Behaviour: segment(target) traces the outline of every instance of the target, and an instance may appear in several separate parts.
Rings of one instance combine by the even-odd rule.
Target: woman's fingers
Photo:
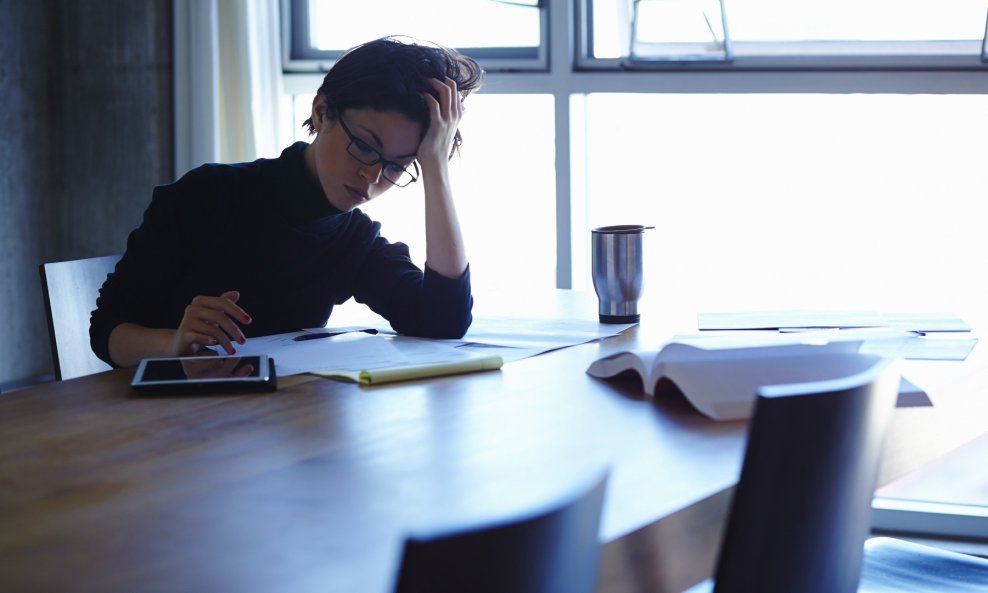
[[[235,348],[229,335],[217,325],[213,323],[199,319],[186,319],[180,327],[181,340],[191,346],[197,346],[192,348],[193,353],[204,346],[220,345],[229,354],[235,353]]]
[[[246,339],[239,326],[231,317],[231,313],[237,315],[226,309],[215,309],[205,304],[199,312],[199,319],[216,326],[223,330],[227,336],[241,344],[245,343]]]
[[[450,102],[450,87],[436,79],[431,79],[430,83],[437,91],[439,96],[437,100],[438,113],[442,119],[448,118]]]
[[[227,313],[229,315],[241,323],[250,324],[252,320],[250,316],[240,307],[236,304],[240,297],[240,293],[237,291],[229,291],[222,294],[219,298],[227,301],[227,303],[222,303],[223,308]]]
[[[222,347],[227,354],[236,354],[236,349],[234,345],[234,341],[227,332],[222,329],[217,325],[205,322],[201,322],[193,326],[197,333],[209,336],[210,345],[218,345]]]
[[[427,159],[446,160],[452,153],[452,147],[461,115],[462,108],[456,82],[447,77],[444,81],[430,78],[429,83],[436,91],[438,98],[429,92],[423,92],[423,96],[430,111],[430,125],[420,146],[420,160]]]
[[[460,103],[457,85],[455,81],[447,77],[443,82],[437,79],[430,79],[430,83],[436,90],[439,96],[438,100],[430,95],[433,99],[439,115],[442,119],[454,119],[454,121],[459,120]]]
[[[222,343],[226,340],[235,341],[241,344],[245,343],[246,339],[239,327],[230,317],[226,311],[211,308],[209,304],[195,301],[186,308],[185,320],[189,321],[189,329],[212,336]]]
[[[446,85],[449,90],[449,103],[448,107],[450,115],[453,120],[458,122],[461,114],[462,106],[457,85],[455,81],[449,78],[446,78]]]
[[[249,324],[252,320],[249,315],[235,303],[240,299],[240,293],[236,291],[228,291],[218,297],[204,296],[196,296],[187,307],[177,333],[176,349],[180,353],[196,352],[205,346],[220,344],[228,355],[236,352],[233,342],[244,344],[247,340],[237,323]]]
[[[210,335],[203,333],[179,329],[179,340],[180,344],[185,344],[188,348],[179,348],[177,354],[190,353],[194,354],[200,351],[203,347],[217,345],[217,340]]]

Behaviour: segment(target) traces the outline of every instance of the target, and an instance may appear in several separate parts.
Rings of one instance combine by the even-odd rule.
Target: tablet
[[[131,384],[134,390],[177,393],[242,392],[275,391],[277,387],[274,361],[264,354],[245,356],[201,356],[143,359],[138,366]]]

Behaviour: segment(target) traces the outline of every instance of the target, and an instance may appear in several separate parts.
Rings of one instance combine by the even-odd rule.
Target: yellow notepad
[[[314,371],[313,374],[330,378],[347,380],[364,385],[372,385],[430,377],[450,375],[498,369],[502,367],[503,361],[500,355],[488,356],[455,361],[417,365],[410,365],[357,371],[335,370]]]

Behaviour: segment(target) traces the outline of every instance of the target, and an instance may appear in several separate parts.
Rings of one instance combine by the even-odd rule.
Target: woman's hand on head
[[[240,293],[236,291],[228,291],[218,297],[206,296],[196,296],[186,308],[184,315],[172,341],[171,349],[174,355],[194,354],[207,346],[220,345],[228,355],[236,352],[233,342],[244,344],[246,339],[238,324],[251,324],[251,317],[236,304],[240,297]]]
[[[462,114],[462,106],[456,82],[448,77],[444,81],[431,78],[430,83],[439,95],[438,101],[431,93],[422,93],[430,112],[430,126],[418,148],[417,159],[425,166],[430,160],[439,163],[444,163],[450,158],[454,140]]]
[[[419,146],[416,157],[421,166],[425,203],[426,265],[439,274],[454,279],[460,278],[467,266],[467,259],[454,203],[449,174],[448,162],[457,141],[457,130],[462,114],[462,106],[457,83],[447,77],[443,82],[433,78],[430,82],[436,91],[437,97],[424,92],[424,99],[430,110],[430,125]]]

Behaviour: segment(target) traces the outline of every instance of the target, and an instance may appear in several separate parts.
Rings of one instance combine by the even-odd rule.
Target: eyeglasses
[[[354,135],[342,119],[342,115],[338,115],[338,120],[349,139],[347,151],[353,158],[365,165],[374,165],[382,162],[382,176],[391,183],[399,187],[404,187],[417,180],[420,172],[417,164],[414,160],[411,164],[414,169],[414,173],[410,171],[398,163],[384,159],[378,151]]]

